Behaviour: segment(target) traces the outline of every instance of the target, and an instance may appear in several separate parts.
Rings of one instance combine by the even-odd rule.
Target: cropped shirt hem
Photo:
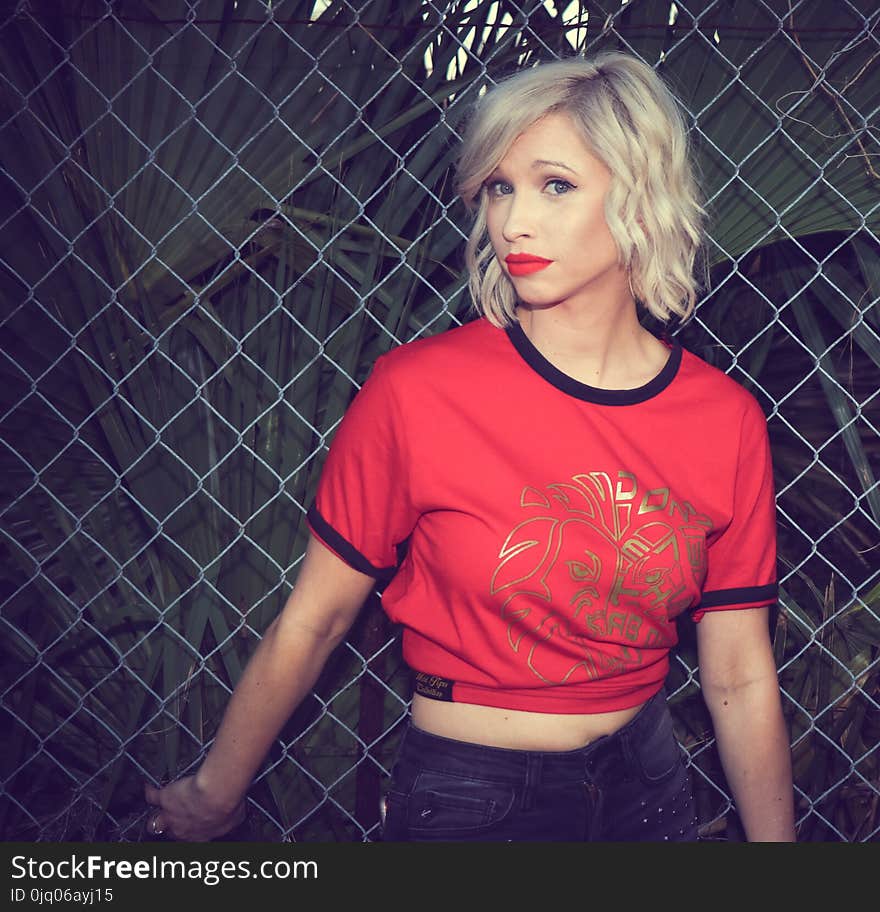
[[[451,682],[451,697],[442,697],[449,702],[473,704],[509,710],[556,714],[595,714],[628,709],[645,703],[664,686],[665,676],[659,681],[652,681],[636,688],[628,685],[625,690],[610,690],[603,694],[570,685],[559,685],[555,687],[504,689],[493,688],[458,682]],[[416,688],[416,693],[430,697],[424,690]],[[425,677],[434,677],[423,673],[415,673]]]

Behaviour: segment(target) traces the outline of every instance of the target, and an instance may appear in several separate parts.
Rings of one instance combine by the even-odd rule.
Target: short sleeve
[[[356,570],[386,581],[395,573],[397,561],[397,548],[409,535],[418,517],[412,505],[406,449],[406,437],[384,355],[376,363],[370,375],[348,408],[334,436],[307,519],[311,531],[343,560]]]
[[[698,623],[706,611],[759,607],[775,603],[777,596],[776,543],[776,514],[772,462],[765,417],[756,401],[750,397],[749,406],[744,415],[740,433],[733,491],[733,501],[730,523],[707,545],[707,572],[700,601],[693,612],[693,620]]]

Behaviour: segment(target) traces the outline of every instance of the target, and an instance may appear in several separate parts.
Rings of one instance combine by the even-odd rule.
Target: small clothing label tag
[[[422,672],[415,672],[415,692],[421,695],[432,699],[453,702],[452,692],[454,681],[434,675]]]

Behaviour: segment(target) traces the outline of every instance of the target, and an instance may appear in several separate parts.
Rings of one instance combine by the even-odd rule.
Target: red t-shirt
[[[397,348],[381,357],[348,410],[334,438],[308,519],[312,532],[352,567],[386,582],[382,604],[391,619],[404,625],[404,658],[417,673],[417,689],[436,698],[514,709],[558,713],[605,712],[639,705],[660,689],[667,673],[669,649],[677,642],[675,618],[686,611],[697,622],[706,611],[763,606],[776,601],[775,507],[766,421],[757,401],[732,379],[674,343],[663,371],[644,386],[629,390],[604,390],[585,385],[560,372],[532,345],[518,324],[504,331],[480,320]],[[406,555],[397,567],[398,547],[408,540]]]

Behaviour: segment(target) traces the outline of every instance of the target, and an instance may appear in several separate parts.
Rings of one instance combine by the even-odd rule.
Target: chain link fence
[[[7,3],[0,15],[0,347],[1,718],[0,831],[7,840],[137,840],[145,838],[142,780],[163,781],[197,767],[243,666],[294,583],[307,534],[304,518],[333,430],[376,357],[391,347],[469,319],[460,255],[467,221],[449,180],[462,118],[485,84],[537,60],[616,47],[638,53],[667,77],[685,104],[712,219],[707,251],[712,283],[680,340],[754,391],[768,414],[776,475],[780,542],[780,605],[773,619],[774,643],[792,741],[801,839],[873,841],[880,830],[878,671],[880,567],[878,260],[878,9],[868,0],[826,3],[786,0],[387,2],[380,0],[191,0],[44,2]],[[285,726],[250,793],[250,816],[235,838],[270,840],[370,840],[378,837],[378,801],[406,712],[410,685],[395,635],[373,597],[309,697]],[[684,623],[669,682],[678,737],[690,758],[704,839],[742,839],[699,692],[692,626]]]

